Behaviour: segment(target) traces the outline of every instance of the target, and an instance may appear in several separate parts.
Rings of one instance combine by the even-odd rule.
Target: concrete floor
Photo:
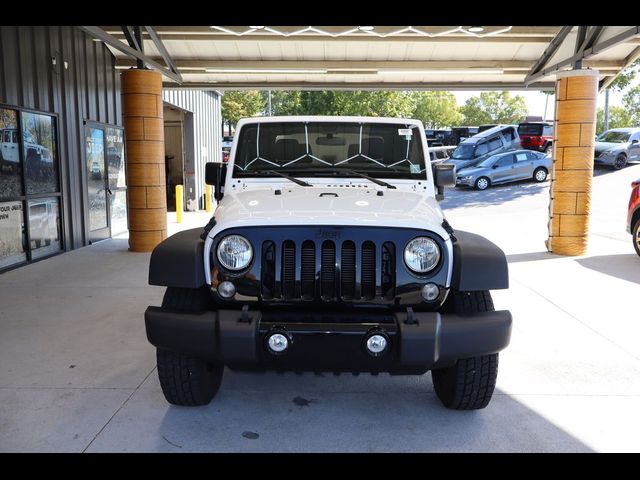
[[[429,374],[422,377],[285,375],[236,373],[227,370],[220,393],[209,406],[197,408],[170,407],[163,398],[155,368],[155,352],[146,339],[142,314],[147,305],[160,303],[164,289],[146,285],[149,254],[128,253],[126,238],[113,239],[0,275],[0,451],[79,452],[321,451],[326,452],[420,451],[543,452],[640,451],[640,323],[636,320],[640,264],[624,226],[630,180],[640,177],[640,164],[617,172],[595,171],[589,255],[576,258],[554,256],[545,252],[548,184],[522,183],[484,191],[450,191],[443,203],[452,226],[486,235],[504,249],[510,262],[511,289],[493,292],[496,308],[510,308],[515,319],[511,344],[501,355],[497,390],[489,407],[479,412],[446,411],[436,399]],[[169,214],[170,230],[205,224],[206,214],[186,214],[183,226],[175,225],[175,214]]]

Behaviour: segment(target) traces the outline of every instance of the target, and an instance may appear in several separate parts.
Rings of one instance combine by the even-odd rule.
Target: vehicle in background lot
[[[465,140],[459,144],[445,164],[451,163],[455,165],[458,172],[462,169],[479,163],[491,155],[507,151],[515,150],[520,148],[520,140],[515,126],[509,125],[499,125]]]
[[[594,164],[610,166],[617,170],[625,167],[629,161],[636,161],[640,160],[640,128],[617,128],[608,130],[596,137],[594,156]]]
[[[524,122],[519,124],[518,131],[522,148],[548,153],[551,151],[553,143],[553,125],[545,122]]]
[[[446,187],[455,185],[454,168],[431,164],[422,121],[400,118],[295,116],[250,118],[238,121],[235,146],[228,164],[206,163],[205,182],[213,186],[218,205],[206,227],[182,231],[161,242],[152,253],[149,266],[149,284],[167,287],[161,307],[149,306],[145,313],[147,338],[157,349],[157,363],[160,385],[167,401],[175,405],[207,405],[218,391],[225,369],[410,374],[421,375],[430,370],[437,398],[448,408],[466,410],[485,408],[495,389],[499,352],[510,343],[511,313],[494,310],[490,289],[508,289],[508,265],[503,251],[484,237],[451,228],[437,200]]]
[[[427,140],[428,146],[437,146],[448,145],[448,140],[450,142],[451,130],[443,129],[426,129],[425,133]]]
[[[526,150],[517,150],[490,156],[475,166],[457,171],[456,186],[467,186],[482,190],[488,189],[491,185],[531,179],[537,182],[542,182],[546,180],[551,169],[552,159],[543,153]]]
[[[472,137],[478,133],[478,127],[468,126],[462,127],[453,127],[449,136],[448,143],[450,145],[457,145],[461,142],[468,138]]]
[[[227,163],[229,159],[230,155],[230,147],[224,147],[222,151],[222,161],[223,163]]]
[[[233,136],[223,136],[222,143],[222,147],[223,149],[226,148],[230,149],[232,147],[233,141]]]
[[[632,234],[633,244],[638,255],[640,255],[640,178],[631,183],[632,191],[630,197],[628,208],[627,225],[627,232]]]
[[[500,124],[485,124],[478,126],[478,132],[476,133],[480,133],[486,130],[488,130],[495,127],[499,125]]]

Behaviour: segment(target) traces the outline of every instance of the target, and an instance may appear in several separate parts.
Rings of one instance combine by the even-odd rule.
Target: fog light
[[[422,296],[425,301],[431,302],[437,299],[440,293],[439,288],[436,284],[432,283],[426,283],[422,289]]]
[[[289,345],[289,340],[285,334],[279,333],[273,333],[268,337],[267,341],[267,345],[269,349],[272,353],[278,354],[282,353],[286,351]]]
[[[387,339],[384,335],[378,334],[372,334],[366,341],[366,347],[369,353],[374,356],[379,356],[383,354],[387,347],[388,343]]]
[[[235,295],[236,291],[236,287],[232,282],[228,281],[224,281],[219,284],[217,289],[218,293],[222,298],[226,299],[230,299]]]

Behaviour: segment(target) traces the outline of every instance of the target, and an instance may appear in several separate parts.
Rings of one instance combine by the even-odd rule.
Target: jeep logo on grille
[[[341,237],[341,233],[339,231],[333,230],[322,229],[318,229],[315,234],[315,238],[328,239],[338,239]]]

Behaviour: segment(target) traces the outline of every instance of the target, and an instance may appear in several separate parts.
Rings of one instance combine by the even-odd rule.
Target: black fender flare
[[[201,235],[204,230],[200,227],[179,232],[169,237],[156,246],[151,254],[149,270],[149,285],[186,288],[199,288],[206,284],[204,268],[204,242]]]
[[[457,230],[454,233],[455,240],[453,240],[454,260],[451,287],[459,291],[478,291],[498,289],[507,289],[509,285],[508,266],[505,254],[499,247],[482,236],[468,232]]]

